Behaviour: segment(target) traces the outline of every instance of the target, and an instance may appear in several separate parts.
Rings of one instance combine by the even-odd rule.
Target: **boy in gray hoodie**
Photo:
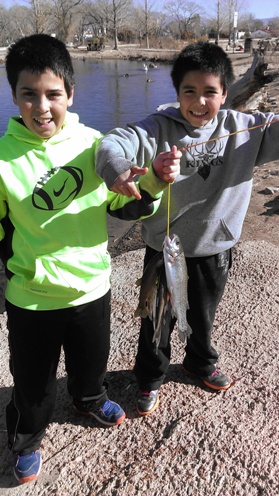
[[[219,355],[211,344],[211,336],[216,310],[224,291],[231,265],[231,249],[238,242],[250,199],[254,167],[279,158],[278,124],[270,125],[279,118],[272,113],[247,114],[231,110],[220,110],[226,99],[228,89],[234,78],[231,60],[218,45],[199,42],[185,47],[173,64],[171,75],[180,108],[170,107],[152,114],[145,119],[122,129],[118,128],[107,134],[100,144],[97,157],[97,171],[113,191],[136,196],[131,169],[134,165],[150,167],[157,154],[170,149],[174,145],[185,151],[181,159],[181,173],[171,187],[170,222],[171,232],[178,235],[183,246],[189,274],[188,289],[189,309],[186,317],[193,331],[187,341],[183,366],[186,373],[196,376],[208,387],[214,390],[226,390],[230,385],[230,379],[215,366]],[[170,336],[176,320],[169,318],[163,328],[158,350],[153,342],[153,325],[150,319],[144,318],[141,322],[139,342],[134,371],[139,385],[137,408],[140,415],[149,414],[157,408],[159,401],[158,391],[165,377],[170,361]],[[166,192],[155,216],[142,221],[142,235],[146,244],[145,267],[155,253],[162,250],[162,245],[166,232],[168,209],[168,196]]]

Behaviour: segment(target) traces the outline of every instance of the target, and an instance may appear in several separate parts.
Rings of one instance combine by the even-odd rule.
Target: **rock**
[[[261,192],[264,194],[268,195],[272,195],[277,192],[279,191],[279,187],[267,187]]]

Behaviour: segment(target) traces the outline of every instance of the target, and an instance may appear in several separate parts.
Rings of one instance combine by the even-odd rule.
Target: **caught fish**
[[[169,299],[168,295],[168,291],[165,270],[163,265],[159,273],[158,282],[158,287],[157,292],[154,299],[153,308],[153,315],[152,313],[153,321],[153,326],[154,330],[153,341],[156,345],[156,349],[157,351],[161,338],[161,334],[163,326],[165,322],[165,317],[167,312]]]
[[[140,317],[144,318],[148,316],[153,321],[152,313],[153,305],[155,296],[157,292],[158,286],[158,278],[160,267],[164,266],[163,265],[163,253],[158,251],[152,258],[147,265],[143,273],[143,276],[135,283],[141,286],[140,289],[139,303],[137,308],[134,314],[135,317]]]
[[[173,233],[172,237],[166,236],[163,245],[163,252],[167,283],[168,291],[172,309],[172,314],[177,320],[179,336],[181,341],[185,343],[187,336],[188,338],[192,331],[187,321],[186,314],[189,307],[187,292],[188,278],[187,268],[183,248],[177,235]]]

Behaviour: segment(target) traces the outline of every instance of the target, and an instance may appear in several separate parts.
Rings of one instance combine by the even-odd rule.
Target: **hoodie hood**
[[[151,115],[159,115],[164,116],[173,120],[183,125],[188,135],[194,138],[198,137],[202,133],[207,130],[215,129],[218,122],[218,114],[210,121],[205,125],[197,128],[192,126],[183,116],[180,110],[180,106],[178,107],[174,107],[170,106],[157,112]]]
[[[59,133],[58,133],[47,139],[44,139],[36,135],[27,128],[24,124],[22,120],[21,116],[15,116],[11,117],[9,121],[7,130],[4,136],[8,135],[19,141],[22,141],[31,144],[35,146],[40,145],[46,142],[52,144],[60,143],[65,140],[70,138],[73,132],[73,128],[76,126],[80,127],[82,124],[79,123],[79,116],[74,113],[66,112],[65,121]]]

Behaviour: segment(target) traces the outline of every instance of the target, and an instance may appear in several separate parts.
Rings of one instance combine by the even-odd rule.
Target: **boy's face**
[[[24,70],[20,72],[15,93],[13,93],[13,101],[19,108],[20,114],[27,128],[36,135],[44,139],[48,139],[59,132],[64,122],[67,109],[73,102],[73,89],[70,97],[68,97],[65,88],[63,79],[62,79],[49,70],[41,74],[34,73]]]
[[[183,116],[192,126],[197,127],[203,126],[213,119],[226,99],[227,93],[224,93],[220,78],[219,76],[210,73],[206,73],[199,71],[191,71],[186,73],[180,85],[177,98],[180,103],[180,110]]]

